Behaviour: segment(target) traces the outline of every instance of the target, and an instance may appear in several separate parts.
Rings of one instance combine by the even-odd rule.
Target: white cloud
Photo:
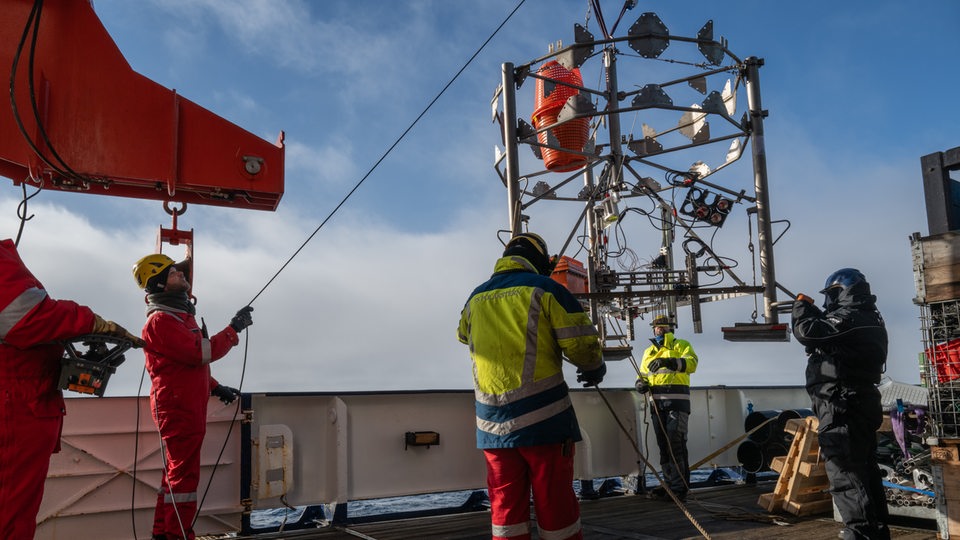
[[[570,39],[570,28],[582,11],[555,7],[537,15],[544,2],[528,4],[466,76],[365,184],[364,191],[332,219],[256,300],[243,388],[270,391],[467,388],[471,385],[468,353],[454,338],[454,328],[465,296],[489,275],[500,248],[494,233],[506,227],[505,191],[490,167],[493,145],[500,140],[489,118],[489,98],[500,79],[499,62],[522,62],[544,52],[551,39]],[[347,191],[435,94],[513,4],[470,4],[451,27],[436,12],[451,9],[447,3],[400,5],[388,11],[373,2],[339,14],[328,3],[155,0],[176,23],[163,25],[180,56],[154,72],[185,70],[199,78],[220,65],[244,66],[243,78],[198,82],[188,98],[202,104],[223,96],[235,110],[271,117],[262,124],[287,130],[287,195],[276,213],[192,207],[180,226],[196,228],[198,309],[213,330],[223,327],[235,311],[260,291]],[[769,172],[774,217],[791,219],[792,226],[776,246],[777,279],[794,292],[814,293],[828,273],[847,264],[860,267],[871,281],[891,334],[890,374],[904,381],[916,381],[916,353],[921,349],[907,235],[925,229],[918,162],[922,153],[950,147],[949,135],[929,127],[943,100],[926,94],[940,88],[923,87],[910,116],[879,112],[851,119],[841,106],[814,98],[814,87],[794,88],[782,81],[816,84],[821,59],[799,57],[777,37],[777,26],[764,27],[734,10],[717,23],[737,53],[769,55],[763,74]],[[45,202],[30,203],[38,218],[28,223],[23,242],[24,258],[56,297],[76,299],[133,330],[143,324],[143,297],[131,280],[130,265],[153,248],[157,225],[170,219],[156,207],[102,197],[93,212],[86,196],[65,194],[60,208]],[[692,334],[688,310],[680,310],[680,334],[693,342],[702,359],[693,384],[802,384],[805,357],[798,343],[732,344],[721,340],[719,327],[750,319],[752,298],[704,305],[704,334]],[[566,240],[579,206],[547,203],[531,209],[531,228],[545,235],[555,250]],[[716,239],[723,254],[739,259],[738,274],[751,281],[743,205]],[[659,249],[659,233],[641,216],[630,216],[628,244],[640,258],[649,258]],[[137,392],[143,357],[131,353],[110,386],[113,396]],[[679,35],[692,35],[710,12],[697,16],[663,2],[661,17]],[[244,360],[242,347],[213,366],[225,384],[238,385]],[[634,375],[628,361],[611,365],[606,386],[630,386]],[[13,237],[15,200],[0,197],[0,225]],[[857,125],[862,138],[851,142],[831,136],[834,129]],[[730,168],[730,181],[749,186],[753,176]],[[404,218],[438,223],[409,233]],[[648,329],[641,320],[637,328],[637,354],[643,349]],[[450,209],[448,220],[433,219],[439,207]],[[437,196],[430,186],[461,186]],[[883,122],[888,116],[903,124],[893,130]],[[196,73],[178,62],[193,58]],[[336,191],[330,198],[314,197],[317,191]],[[532,102],[519,103],[527,118]],[[923,69],[921,61],[898,69]],[[640,14],[633,10],[620,30]],[[396,202],[409,193],[414,203]],[[227,55],[210,59],[212,49]],[[816,101],[815,111],[800,106]],[[391,20],[375,17],[383,10]]]
[[[298,179],[308,185],[317,182],[340,187],[353,184],[359,179],[360,175],[353,157],[353,147],[350,142],[342,138],[334,138],[330,143],[322,147],[317,148],[298,141],[291,141],[286,144],[285,159],[287,172],[292,179]]]
[[[471,289],[489,275],[500,246],[488,231],[494,226],[486,213],[467,214],[447,232],[425,235],[401,234],[376,225],[354,222],[324,228],[280,273],[255,302],[244,386],[248,390],[349,390],[391,388],[470,388],[469,356],[454,336],[460,309]],[[153,231],[103,231],[65,210],[40,203],[32,206],[39,218],[29,223],[20,250],[29,266],[56,298],[76,300],[137,333],[143,321],[143,294],[135,287],[130,270],[136,258],[151,251],[137,235],[152,238]],[[195,277],[198,313],[217,332],[270,281],[310,232],[298,221],[280,216],[254,213],[241,221],[249,230],[226,223],[215,231],[206,231],[196,244]],[[111,382],[110,395],[128,395],[137,391],[143,358],[139,353],[131,353]],[[226,384],[239,385],[243,356],[242,346],[214,365],[214,374]],[[242,246],[231,240],[231,233],[246,238]],[[6,213],[4,231],[15,225]],[[11,199],[0,199],[5,208],[16,204]]]

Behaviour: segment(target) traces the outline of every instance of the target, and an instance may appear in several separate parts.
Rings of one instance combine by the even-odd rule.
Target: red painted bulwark
[[[18,184],[42,179],[44,189],[68,189],[97,194],[267,210],[275,210],[283,194],[284,158],[283,135],[271,144],[133,71],[96,15],[89,0],[44,0],[33,60],[33,94],[38,116],[31,102],[30,77],[31,31],[26,37],[19,57],[13,100],[8,92],[12,65],[35,4],[33,0],[0,0],[0,71],[4,89],[0,104],[0,173]],[[36,154],[19,128],[10,101],[14,100],[23,128],[50,165]],[[41,135],[41,126],[51,143],[48,147]],[[56,161],[51,149],[64,161]],[[63,173],[68,168],[77,175]]]

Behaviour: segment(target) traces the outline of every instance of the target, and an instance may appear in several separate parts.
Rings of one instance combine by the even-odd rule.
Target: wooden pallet
[[[951,538],[960,537],[960,440],[954,439],[940,439],[938,446],[931,446],[930,462],[937,496],[938,532],[938,538]]]
[[[832,498],[829,492],[829,485],[823,462],[819,459],[819,448],[817,431],[818,420],[813,416],[804,418],[787,420],[784,431],[794,436],[792,443],[787,455],[774,458],[769,466],[780,474],[779,478],[773,492],[761,496],[757,503],[770,512],[784,511],[798,516],[809,516],[832,511]]]

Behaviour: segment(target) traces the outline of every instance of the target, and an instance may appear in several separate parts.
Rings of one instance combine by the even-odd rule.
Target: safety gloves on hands
[[[635,387],[636,391],[642,394],[645,394],[650,391],[650,387],[646,380],[642,378],[638,378],[635,383]]]
[[[248,305],[240,309],[232,319],[229,325],[238,333],[253,324],[251,313],[253,311],[253,307]]]
[[[123,339],[133,342],[133,346],[136,348],[144,347],[145,343],[141,338],[133,335],[121,326],[112,321],[107,321],[98,315],[94,314],[95,318],[93,327],[91,331],[92,334],[99,334],[106,335]]]
[[[672,371],[679,371],[680,361],[678,358],[671,358],[659,358],[652,360],[648,366],[649,371],[654,372],[662,369],[666,369]]]
[[[811,304],[815,303],[813,299],[812,298],[801,293],[796,296],[796,300],[799,301],[805,301]]]
[[[218,398],[225,404],[230,404],[240,395],[240,391],[234,388],[219,384],[212,390],[211,395]]]
[[[598,385],[602,381],[607,369],[605,363],[601,363],[600,367],[592,370],[583,370],[582,368],[577,370],[577,381],[582,382],[584,387],[594,386]]]

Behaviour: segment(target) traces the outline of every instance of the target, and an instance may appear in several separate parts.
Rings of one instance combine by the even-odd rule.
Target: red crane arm
[[[132,70],[97,16],[89,0],[0,0],[0,68],[5,96],[0,101],[0,175],[11,178],[16,186],[24,182],[50,189],[73,190],[96,194],[275,211],[283,194],[284,160],[283,132],[274,144],[250,133]]]

